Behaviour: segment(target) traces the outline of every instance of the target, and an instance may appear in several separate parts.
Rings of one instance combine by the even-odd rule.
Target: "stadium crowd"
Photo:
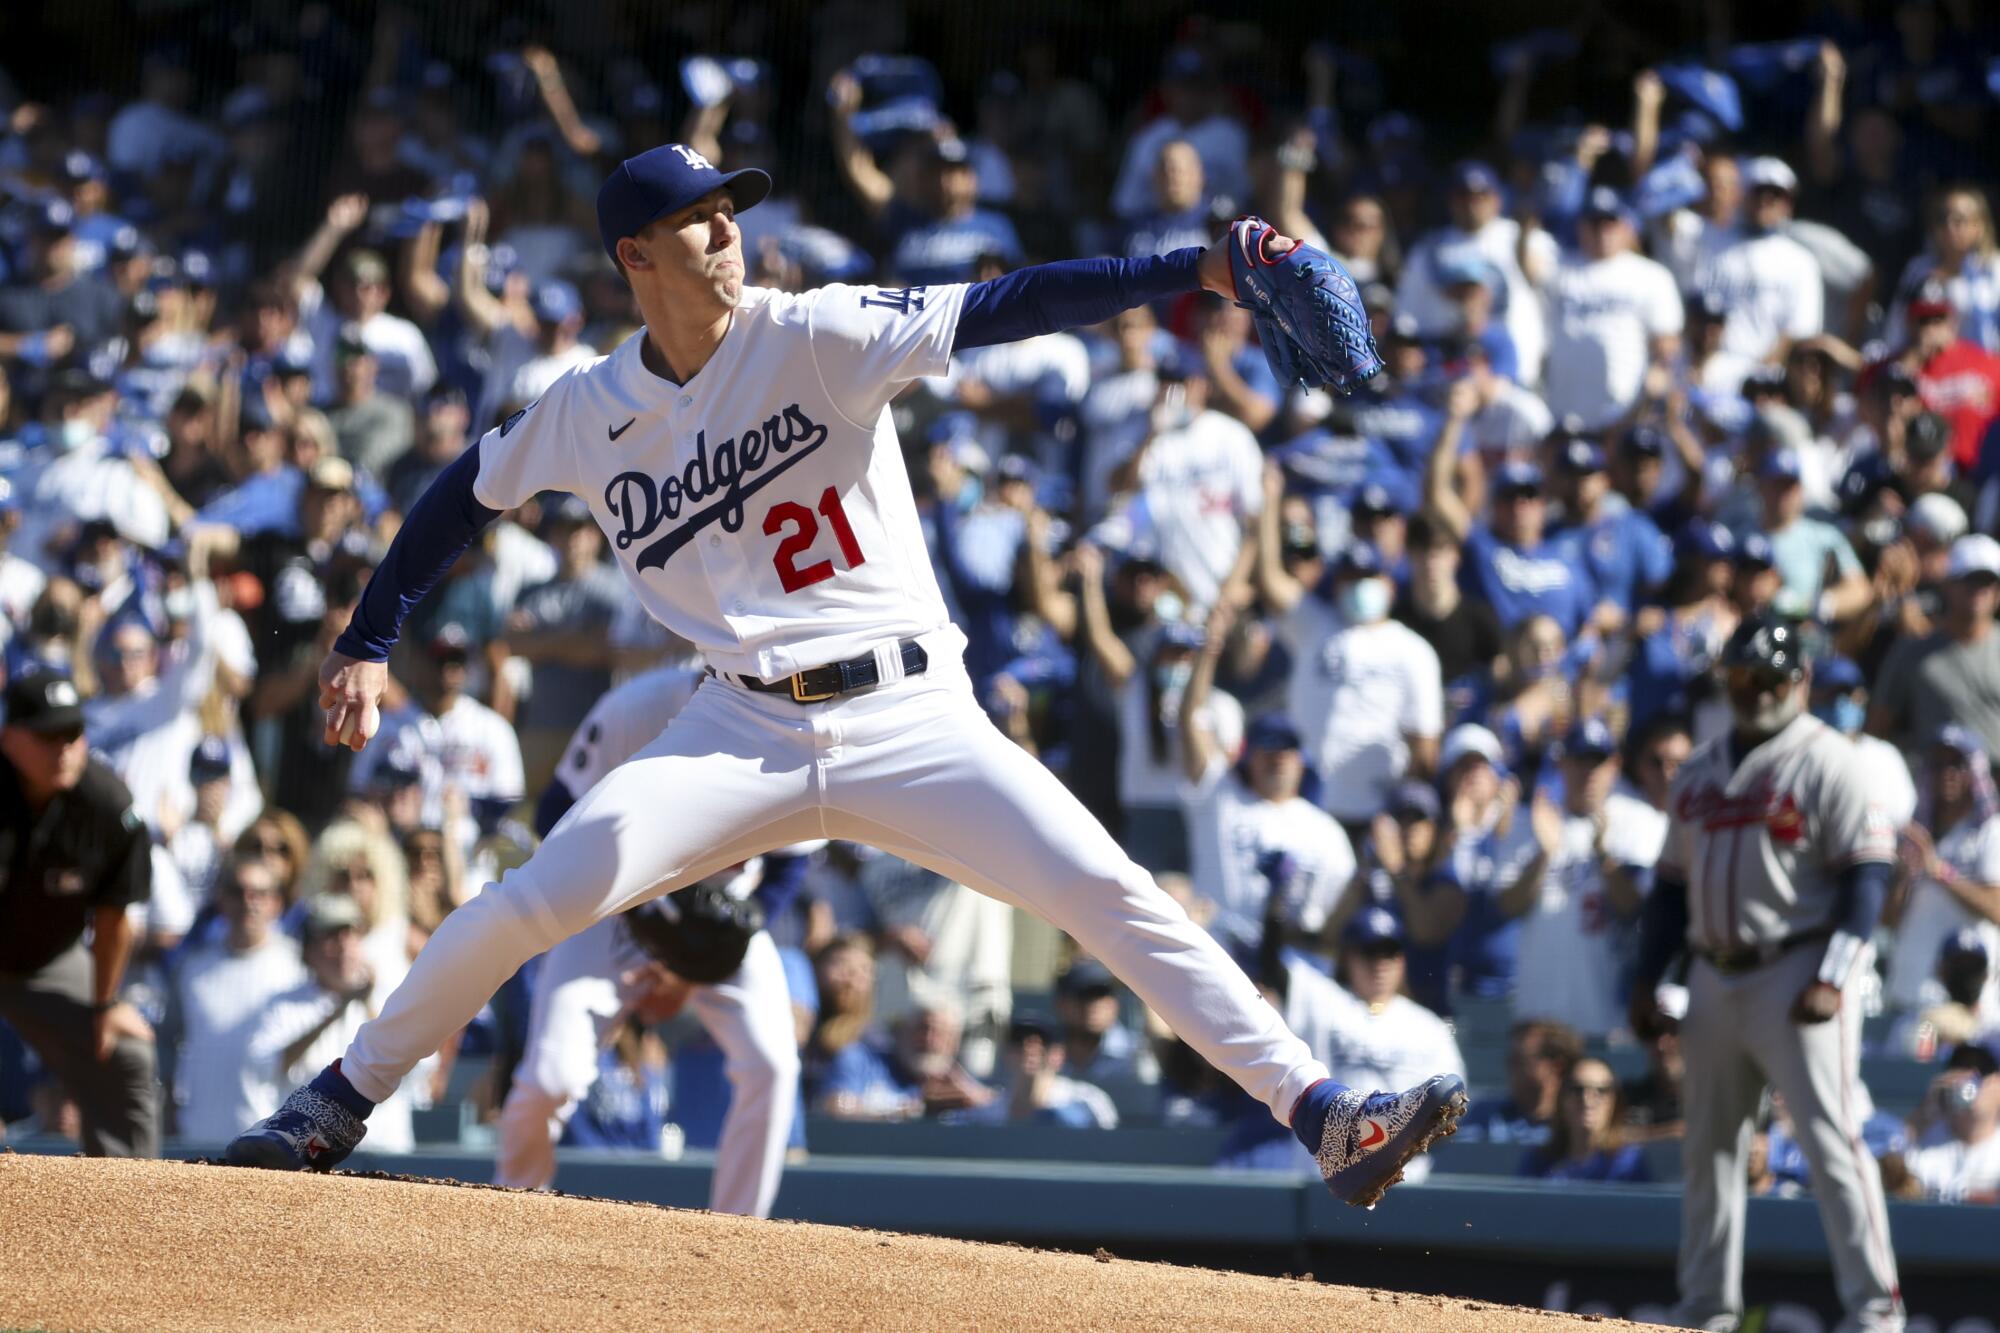
[[[637,311],[595,239],[591,200],[607,163],[674,138],[725,167],[770,166],[777,190],[739,220],[753,283],[962,283],[1040,260],[1204,246],[1243,211],[1340,256],[1360,284],[1388,370],[1351,399],[1275,382],[1240,310],[1206,294],[1123,314],[1104,327],[968,352],[894,407],[937,570],[994,723],[1049,763],[1241,960],[1343,1082],[1392,1088],[1458,1063],[1465,1015],[1500,1011],[1511,1025],[1505,1090],[1473,1111],[1469,1132],[1522,1144],[1530,1174],[1632,1180],[1678,1117],[1674,1037],[1653,1039],[1646,1077],[1621,1085],[1597,1054],[1624,1033],[1634,922],[1665,836],[1667,786],[1691,749],[1729,726],[1711,661],[1740,618],[1771,607],[1817,627],[1813,711],[1860,744],[1903,833],[1898,885],[1879,945],[1878,1042],[1941,1069],[1917,1116],[1870,1127],[1904,1194],[1991,1200],[2000,1188],[2000,631],[2000,246],[1992,214],[1995,25],[1974,3],[1830,4],[1803,37],[1624,57],[1622,105],[1537,118],[1537,87],[1612,38],[1554,29],[1494,47],[1492,124],[1470,136],[1385,106],[1369,59],[1322,43],[1283,57],[1252,29],[1217,23],[1167,47],[1136,99],[1117,101],[1057,40],[1029,39],[980,87],[959,87],[867,23],[816,50],[810,81],[778,78],[767,58],[690,55],[676,67],[576,59],[499,31],[484,50],[441,49],[394,7],[369,31],[343,31],[330,11],[237,34],[230,59],[159,44],[128,84],[37,100],[0,72],[0,629],[10,683],[54,672],[74,683],[86,744],[128,787],[150,865],[126,878],[136,939],[117,1036],[155,1042],[170,1135],[216,1142],[268,1112],[379,1004],[437,921],[532,845],[523,819],[583,715],[611,684],[679,651],[625,593],[586,505],[558,498],[507,514],[414,614],[383,735],[360,756],[320,744],[316,672],[402,513],[468,442],[634,332]],[[771,928],[789,956],[815,1112],[1114,1125],[1106,1084],[1160,1081],[1169,1119],[1238,1125],[1226,1161],[1298,1168],[1298,1148],[1139,1012],[1094,959],[1064,956],[1042,1013],[1016,1003],[1013,911],[866,847],[808,848],[798,911]],[[727,1094],[697,1034],[621,1040],[571,1140],[652,1144],[679,1107]],[[0,1044],[0,1108],[13,1134],[76,1131],[61,1085],[15,1040]],[[13,890],[1,894],[0,981],[43,966]],[[1803,1162],[1775,1105],[1758,1173],[1768,1188],[1796,1188]],[[332,168],[302,177],[301,124],[343,125]],[[505,992],[460,1049],[508,1049]],[[422,1109],[452,1084],[449,1052],[403,1090]],[[18,718],[6,754],[75,741]],[[787,173],[809,151],[835,173]]]

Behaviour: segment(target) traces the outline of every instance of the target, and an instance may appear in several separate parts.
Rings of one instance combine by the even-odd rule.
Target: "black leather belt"
[[[801,705],[829,700],[845,694],[870,688],[880,683],[880,673],[874,654],[869,654],[796,673],[788,677],[769,682],[746,675],[732,675],[732,679],[746,688],[761,693],[785,695]],[[899,647],[905,677],[924,674],[928,664],[927,652],[915,639],[900,641]],[[708,674],[717,675],[713,668],[707,668]]]
[[[1724,950],[1696,949],[1695,953],[1723,975],[1740,975],[1771,963],[1790,951],[1808,944],[1826,941],[1833,933],[1829,930],[1816,930],[1793,935],[1775,943]]]

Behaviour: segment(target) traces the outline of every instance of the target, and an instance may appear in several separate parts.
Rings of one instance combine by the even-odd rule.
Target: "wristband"
[[[1832,935],[1815,979],[1836,988],[1842,988],[1866,944],[1865,940],[1843,930],[1838,930]]]

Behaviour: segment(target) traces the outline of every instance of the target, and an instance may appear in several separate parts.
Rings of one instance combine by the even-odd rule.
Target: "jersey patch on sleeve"
[[[862,307],[891,309],[906,315],[913,311],[922,312],[925,304],[925,286],[911,286],[897,289],[876,289],[864,291],[858,300]]]

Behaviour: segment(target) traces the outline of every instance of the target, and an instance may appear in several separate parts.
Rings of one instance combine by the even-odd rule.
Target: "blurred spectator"
[[[1924,408],[1943,417],[1950,427],[1950,457],[1963,475],[1989,474],[1995,460],[1988,456],[1994,423],[2000,420],[2000,354],[1965,336],[1960,316],[1942,285],[1931,283],[1917,289],[1906,303],[1908,342],[1890,353],[1914,377]]]
[[[233,862],[219,878],[214,891],[226,932],[216,943],[196,946],[180,964],[168,1020],[179,1047],[175,1078],[178,1136],[197,1142],[225,1142],[248,1124],[275,1111],[284,1091],[270,1062],[253,1058],[251,1041],[271,1001],[306,979],[296,941],[275,928],[283,904],[278,877],[262,861]]]
[[[1389,618],[1395,598],[1393,572],[1375,548],[1357,543],[1346,547],[1318,586],[1309,589],[1282,566],[1277,519],[1282,481],[1275,466],[1267,469],[1265,507],[1260,519],[1258,579],[1266,600],[1282,617],[1278,632],[1292,659],[1286,711],[1300,726],[1306,757],[1322,786],[1320,804],[1347,828],[1350,838],[1384,808],[1391,791],[1409,772],[1424,777],[1434,772],[1444,716],[1443,683],[1436,651],[1410,628]]]
[[[413,413],[407,399],[380,392],[378,359],[363,340],[358,325],[346,325],[339,332],[335,350],[336,393],[327,413],[343,459],[376,475],[385,475],[410,447],[414,433]]]
[[[1512,342],[1523,385],[1539,384],[1548,340],[1542,308],[1530,275],[1537,281],[1557,263],[1557,245],[1547,232],[1504,216],[1499,177],[1488,164],[1467,160],[1450,169],[1446,201],[1450,224],[1423,235],[1410,249],[1397,286],[1397,311],[1415,317],[1420,335],[1432,339],[1459,333],[1441,274],[1444,265],[1469,253],[1483,260],[1500,275],[1498,312]]]
[[[1185,247],[1206,247],[1210,241],[1210,219],[1201,157],[1192,142],[1176,137],[1160,143],[1152,177],[1152,199],[1149,209],[1126,224],[1120,253],[1133,258],[1167,254]]]
[[[1117,984],[1109,970],[1092,958],[1078,958],[1056,978],[1054,1001],[1069,1070],[1075,1077],[1094,1082],[1110,1079],[1143,1079],[1149,1081],[1158,1074],[1151,1055],[1131,1028],[1119,1020],[1120,1002]]]
[[[1505,648],[1501,626],[1493,605],[1482,598],[1467,596],[1461,591],[1462,548],[1448,526],[1421,512],[1411,520],[1407,533],[1411,576],[1394,610],[1395,618],[1429,644],[1437,656],[1442,682],[1453,687],[1470,676],[1487,674],[1495,668]]]
[[[1893,345],[1905,341],[1906,327],[1899,316],[1912,313],[1908,306],[1932,283],[1942,283],[1944,300],[1956,314],[1962,335],[1991,353],[2000,353],[2000,252],[1988,194],[1977,186],[1961,183],[1939,192],[1931,209],[1931,240],[1928,249],[1911,257],[1896,287],[1886,339]]]
[[[1619,939],[1637,914],[1641,899],[1639,883],[1610,846],[1607,802],[1618,773],[1618,748],[1609,728],[1595,718],[1577,730],[1562,748],[1560,802],[1537,793],[1530,818],[1547,866],[1538,877],[1532,863],[1498,898],[1501,913],[1522,918],[1518,979],[1512,1010],[1518,1018],[1555,1020],[1590,1038],[1603,1038],[1621,1025],[1624,995],[1619,984]]]
[[[388,834],[358,820],[342,819],[328,824],[315,843],[299,889],[307,907],[327,896],[349,897],[360,911],[363,929],[362,946],[371,968],[385,988],[384,997],[400,981],[421,941],[413,938],[409,922],[407,870],[397,846]]]
[[[366,921],[357,902],[352,897],[326,896],[311,901],[301,927],[301,946],[307,977],[297,987],[271,998],[248,1038],[250,1060],[269,1064],[271,1080],[282,1096],[345,1051],[356,1029],[379,1010],[389,988],[379,987],[364,947]],[[414,1147],[407,1090],[400,1087],[395,1095],[379,1105],[369,1119],[369,1141],[379,1151],[406,1152]]]
[[[1476,405],[1476,392],[1464,381],[1452,385],[1447,402],[1447,419],[1425,473],[1425,502],[1445,530],[1464,544],[1465,564],[1460,578],[1468,593],[1491,606],[1503,629],[1511,629],[1536,613],[1552,616],[1565,636],[1573,635],[1587,622],[1617,623],[1616,607],[1601,608],[1593,582],[1573,544],[1548,537],[1545,491],[1541,468],[1529,462],[1504,462],[1492,479],[1491,517],[1481,524],[1458,489],[1458,464],[1462,435]]]
[[[1327,1064],[1338,1082],[1364,1092],[1397,1087],[1416,1067],[1464,1075],[1464,1062],[1450,1028],[1432,1012],[1402,993],[1407,970],[1403,930],[1393,911],[1372,905],[1355,912],[1340,934],[1337,985],[1311,964],[1295,960],[1286,967],[1283,1011],[1287,1023]],[[1428,1156],[1410,1163],[1408,1178],[1421,1181],[1429,1172]]]
[[[9,479],[24,517],[11,543],[15,551],[47,572],[58,572],[61,557],[54,548],[74,524],[106,521],[120,538],[150,550],[164,546],[172,530],[168,506],[152,479],[158,472],[116,447],[108,436],[116,403],[115,390],[85,369],[70,369],[58,375],[46,398],[49,441]]]
[[[1064,1076],[1067,1052],[1062,1028],[1048,1018],[1032,1014],[1016,1016],[1009,1026],[1002,1064],[1006,1076],[997,1096],[967,1109],[958,1118],[965,1123],[1027,1123],[1085,1129],[1116,1129],[1118,1113],[1107,1093],[1093,1084]]]
[[[121,783],[85,748],[85,720],[72,681],[47,673],[16,676],[6,684],[0,736],[0,816],[9,845],[8,890],[0,899],[0,1014],[77,1101],[83,1149],[91,1156],[155,1156],[160,1132],[153,1031],[120,993],[133,936],[126,909],[146,902],[151,884],[148,839]]]
[[[1206,368],[1183,354],[1157,368],[1159,387],[1152,409],[1149,432],[1112,481],[1114,491],[1130,493],[1122,516],[1135,534],[1142,534],[1187,595],[1191,616],[1205,613],[1229,587],[1247,578],[1254,548],[1246,538],[1246,524],[1257,516],[1264,499],[1262,456],[1252,433],[1238,420],[1210,408],[1212,382]]]
[[[1631,617],[1643,604],[1653,600],[1672,572],[1672,547],[1650,517],[1611,489],[1606,459],[1600,446],[1588,438],[1572,437],[1558,443],[1554,474],[1557,494],[1563,505],[1564,520],[1556,530],[1557,538],[1572,541],[1601,598],[1625,617]]]
[[[1545,1179],[1646,1183],[1651,1177],[1640,1145],[1626,1141],[1621,1131],[1620,1090],[1608,1065],[1600,1060],[1588,1058],[1576,1061],[1562,1087],[1558,1110],[1547,1145],[1531,1149],[1522,1162],[1520,1174]]]
[[[1887,1052],[1922,1060],[1934,1059],[1939,1049],[1971,1041],[1996,1028],[1988,993],[1993,977],[1987,935],[1978,927],[1965,925],[1946,938],[1939,948],[1932,978],[1924,988],[1918,1006],[1900,1013],[1883,1045]]]
[[[1915,817],[1903,831],[1891,922],[1897,933],[1889,958],[1885,1000],[1897,1010],[1915,1010],[1936,1002],[1931,980],[1943,945],[1963,930],[1973,929],[1984,942],[1988,957],[2000,957],[2000,813],[1988,751],[1968,728],[1954,724],[1943,729],[1929,748]],[[1978,999],[1983,1024],[2000,1026],[2000,988],[1990,984]]]
[[[1947,1061],[1947,1070],[1934,1083],[1912,1127],[1920,1144],[1907,1155],[1906,1166],[1924,1197],[1943,1202],[1993,1203],[2000,1200],[2000,1059],[1990,1042],[1961,1044]]]
[[[1011,1004],[1012,916],[1006,905],[893,855],[881,854],[862,863],[857,878],[877,931],[874,1003],[877,1018],[893,1027],[910,1010],[944,1003],[959,1017],[960,1039],[957,1046],[969,1067],[982,1076],[992,1071]]]
[[[1535,1021],[1514,1024],[1509,1033],[1506,1064],[1507,1098],[1497,1103],[1477,1103],[1471,1108],[1459,1131],[1470,1141],[1513,1142],[1533,1146],[1548,1144],[1570,1074],[1583,1056],[1583,1043],[1575,1033],[1555,1022]]]
[[[2000,700],[1990,683],[2000,679],[2000,635],[1993,620],[2000,607],[2000,541],[1979,532],[1960,537],[1951,547],[1937,631],[1923,638],[1898,638],[1879,669],[1867,727],[1871,733],[1897,743],[1907,753],[1915,752],[1953,722],[1970,730],[1989,755],[2000,745]]]
[[[1702,284],[1721,299],[1725,309],[1722,350],[1737,363],[1739,376],[1760,363],[1782,363],[1790,343],[1819,334],[1824,326],[1822,274],[1813,254],[1783,230],[1792,218],[1798,183],[1792,168],[1778,157],[1756,157],[1743,165],[1742,176],[1748,199],[1741,236],[1714,255]]]
[[[1829,624],[1856,616],[1870,604],[1871,590],[1859,560],[1845,536],[1830,523],[1807,515],[1803,482],[1804,462],[1797,448],[1785,447],[1768,454],[1758,474],[1763,509],[1757,526],[1768,539],[1784,589],[1798,607],[1811,608],[1814,618]]]
[[[1504,999],[1512,992],[1518,963],[1519,922],[1500,909],[1500,896],[1525,881],[1538,882],[1546,867],[1553,839],[1549,818],[1533,819],[1522,807],[1520,782],[1508,770],[1499,739],[1487,729],[1468,722],[1447,733],[1441,749],[1440,770],[1445,815],[1435,867],[1420,899],[1411,906],[1410,929],[1413,941],[1430,947],[1449,941],[1454,993],[1487,1000]]]
[[[1622,1085],[1619,1094],[1628,1134],[1638,1141],[1677,1137],[1683,1130],[1682,1088],[1685,1070],[1678,1031],[1655,1031],[1644,1038],[1648,1065],[1644,1073]]]
[[[610,647],[607,630],[626,591],[618,572],[602,562],[605,538],[582,499],[567,495],[553,507],[546,524],[547,535],[562,563],[551,579],[522,591],[506,623],[507,650],[533,666],[533,687],[516,718],[527,792],[538,792],[549,777],[575,727],[610,684]]]
[[[1209,929],[1254,939],[1272,894],[1284,907],[1278,914],[1287,935],[1311,947],[1336,920],[1336,911],[1357,867],[1353,848],[1342,827],[1300,794],[1306,771],[1301,733],[1281,714],[1262,715],[1245,730],[1241,758],[1233,766],[1201,714],[1209,698],[1217,662],[1235,620],[1235,609],[1226,602],[1217,605],[1181,701],[1192,889],[1210,909]]]
[[[1191,145],[1199,160],[1205,192],[1204,201],[1226,216],[1240,211],[1250,198],[1246,168],[1251,156],[1247,129],[1232,112],[1226,90],[1213,67],[1210,54],[1190,43],[1172,48],[1165,55],[1158,89],[1163,112],[1143,125],[1130,139],[1111,199],[1113,211],[1122,218],[1139,219],[1154,205],[1150,182],[1163,145],[1178,140]]]
[[[1863,757],[1866,775],[1880,806],[1898,830],[1909,824],[1917,809],[1918,795],[1905,758],[1893,744],[1864,732],[1870,695],[1861,668],[1848,658],[1833,657],[1816,664],[1812,682],[1811,709],[1818,718],[1852,740]]]

